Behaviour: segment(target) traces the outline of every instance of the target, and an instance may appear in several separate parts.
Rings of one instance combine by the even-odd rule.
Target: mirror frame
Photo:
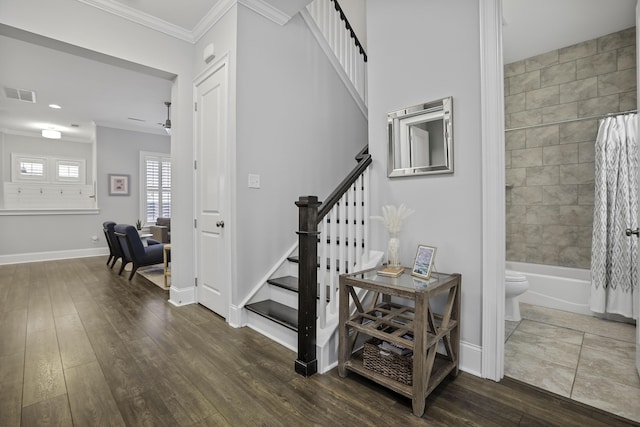
[[[387,126],[388,140],[388,178],[394,178],[420,175],[443,174],[454,173],[453,162],[453,97],[447,97],[438,100],[417,105],[400,110],[388,113],[388,122]],[[445,158],[444,164],[429,166],[428,165],[403,168],[395,168],[396,158],[399,153],[395,153],[396,142],[409,145],[409,141],[395,141],[395,137],[396,133],[400,134],[399,130],[402,120],[423,115],[427,118],[436,114],[440,115],[443,122],[443,139]]]

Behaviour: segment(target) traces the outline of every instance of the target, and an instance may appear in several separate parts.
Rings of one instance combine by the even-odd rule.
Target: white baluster
[[[323,34],[327,35],[328,33],[329,35],[330,27],[329,22],[333,21],[332,17],[331,12],[334,8],[333,3],[329,0],[323,0],[325,6],[323,14],[326,24],[323,28]]]
[[[355,264],[355,226],[354,222],[356,205],[355,207],[355,185],[352,185],[348,192],[348,216],[347,220],[348,234],[347,247],[348,273],[352,272]]]
[[[320,244],[319,259],[320,257],[318,278],[319,294],[319,315],[320,327],[326,327],[326,298],[327,268],[326,267],[327,249],[328,227],[326,217],[321,222]]]
[[[355,261],[362,269],[363,259],[362,245],[363,239],[363,227],[362,223],[363,219],[363,201],[362,186],[363,184],[362,175],[356,180],[355,189]]]
[[[363,201],[364,205],[363,214],[364,225],[363,229],[364,239],[364,245],[363,249],[364,255],[368,260],[369,254],[369,244],[370,232],[369,228],[370,220],[370,206],[369,183],[369,176],[370,166],[364,172],[362,177],[363,187],[362,194],[363,192]]]
[[[343,271],[345,268],[345,264],[347,260],[346,253],[346,246],[345,242],[347,238],[346,225],[346,221],[347,217],[346,212],[346,207],[347,199],[346,201],[346,195],[340,199],[339,204],[338,217],[339,215],[339,232],[338,230],[339,238],[338,236],[339,242],[338,254],[340,269],[340,273],[349,272],[347,271]]]
[[[330,247],[329,266],[329,278],[330,294],[331,298],[329,304],[329,310],[331,314],[335,314],[337,311],[337,293],[336,293],[338,285],[337,279],[338,275],[337,268],[338,263],[337,254],[337,250],[335,242],[335,236],[337,236],[337,220],[338,210],[336,205],[330,212],[330,234],[332,243]]]

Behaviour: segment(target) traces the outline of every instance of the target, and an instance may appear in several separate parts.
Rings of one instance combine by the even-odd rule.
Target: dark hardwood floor
[[[450,426],[463,425],[494,426],[528,425],[589,426],[635,425],[623,419],[506,379],[497,383],[462,373],[455,379],[446,381],[427,399],[427,411],[421,419],[412,415],[410,401],[353,374],[342,380],[335,371],[305,379],[294,373],[295,354],[247,328],[233,329],[213,313],[198,305],[175,307],[167,303],[168,293],[138,276],[130,282],[105,265],[105,257],[0,266],[0,426],[76,425],[225,426],[295,426],[390,425]]]

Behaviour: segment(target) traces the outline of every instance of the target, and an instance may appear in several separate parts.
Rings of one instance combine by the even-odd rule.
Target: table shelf
[[[345,368],[386,387],[408,398],[412,398],[413,393],[413,389],[412,385],[407,385],[387,377],[372,370],[365,368],[363,364],[362,352],[360,351],[353,356],[350,360],[345,363]],[[441,383],[444,378],[457,368],[457,364],[450,361],[440,354],[437,353],[429,383],[426,390],[428,395],[435,387]]]

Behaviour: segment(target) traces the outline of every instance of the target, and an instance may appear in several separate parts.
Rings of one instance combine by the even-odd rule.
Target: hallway
[[[430,396],[422,419],[412,416],[409,400],[354,375],[341,380],[336,371],[306,379],[293,373],[295,354],[247,328],[233,329],[213,313],[198,305],[175,307],[167,302],[167,292],[137,275],[131,282],[105,266],[106,257],[89,258],[0,266],[0,412],[3,426],[61,425],[65,426],[116,425],[220,426],[385,425],[429,426],[474,425],[588,425],[593,426],[634,425],[614,416],[507,379],[498,384],[462,372],[454,381],[447,381]]]

